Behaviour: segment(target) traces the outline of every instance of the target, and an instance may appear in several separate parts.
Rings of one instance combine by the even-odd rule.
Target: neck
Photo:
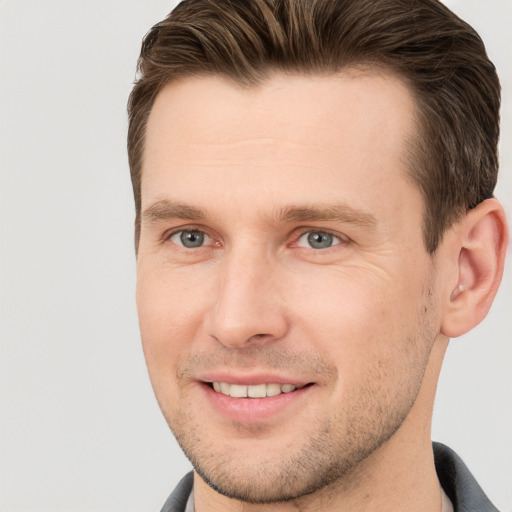
[[[325,512],[355,512],[442,512],[442,497],[440,484],[435,470],[430,427],[435,390],[443,357],[449,340],[440,337],[434,345],[421,389],[415,403],[406,419],[394,435],[342,479],[312,494],[304,496],[292,501],[267,504],[256,504],[240,502],[221,495],[211,488],[196,474],[194,478],[195,512],[311,512],[321,510]]]

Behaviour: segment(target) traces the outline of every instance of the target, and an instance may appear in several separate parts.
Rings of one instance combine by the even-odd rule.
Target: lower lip
[[[306,394],[310,393],[314,385],[309,385],[304,387],[290,392],[271,397],[259,398],[234,398],[216,391],[206,384],[200,384],[208,400],[215,410],[228,419],[244,423],[255,423],[267,420],[298,404]]]

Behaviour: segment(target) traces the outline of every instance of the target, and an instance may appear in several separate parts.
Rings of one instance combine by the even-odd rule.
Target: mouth
[[[271,424],[283,420],[288,417],[293,417],[302,412],[306,405],[315,403],[315,390],[319,387],[316,382],[309,382],[305,379],[262,372],[258,373],[254,372],[233,374],[234,372],[215,371],[208,374],[203,374],[197,380],[198,388],[205,400],[204,407],[215,415],[209,417],[212,426],[214,418],[221,418],[221,421],[235,421],[238,425]]]
[[[223,382],[211,382],[207,385],[216,392],[233,398],[259,398],[274,397],[282,394],[289,393],[308,386],[312,385],[312,383],[298,386],[291,384],[265,383],[254,385],[248,385]]]

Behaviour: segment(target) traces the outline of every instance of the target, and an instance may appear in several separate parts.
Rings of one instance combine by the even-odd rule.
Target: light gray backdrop
[[[0,2],[1,124],[1,365],[1,467],[0,510],[4,512],[137,512],[157,510],[189,465],[172,438],[153,398],[141,352],[134,302],[135,264],[132,241],[133,210],[125,147],[126,118],[125,105],[133,77],[141,39],[150,26],[168,13],[174,3],[160,0],[4,0]],[[434,421],[434,438],[446,442],[461,454],[496,504],[507,512],[512,510],[512,390],[511,265],[509,260],[505,282],[490,317],[471,334],[452,342],[442,376]],[[512,106],[512,0],[453,0],[446,2],[480,31],[501,73],[504,91],[502,154],[502,173],[498,192],[511,218],[512,198],[511,110]]]

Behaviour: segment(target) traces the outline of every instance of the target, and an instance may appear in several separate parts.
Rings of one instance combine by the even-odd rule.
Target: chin
[[[382,424],[362,441],[360,436],[350,436],[350,428],[332,431],[329,424],[317,424],[301,437],[308,440],[301,445],[298,441],[277,443],[268,439],[239,439],[235,442],[228,440],[221,444],[218,436],[207,436],[196,437],[199,429],[184,430],[173,428],[176,438],[202,480],[217,492],[229,498],[248,503],[265,504],[292,501],[329,487],[334,488],[348,481],[360,465],[365,460],[398,430],[403,420],[402,416],[382,430]],[[237,445],[242,447],[239,451]]]

